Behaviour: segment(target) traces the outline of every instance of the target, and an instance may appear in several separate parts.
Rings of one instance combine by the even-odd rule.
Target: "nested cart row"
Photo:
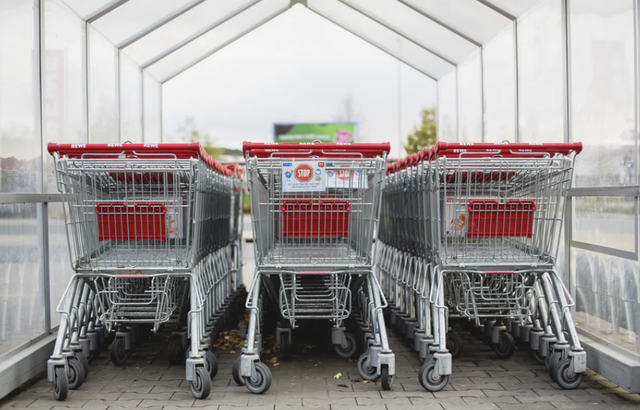
[[[440,142],[433,147],[388,166],[379,233],[376,274],[391,305],[388,315],[390,323],[409,339],[423,363],[419,373],[420,384],[429,391],[439,391],[447,385],[452,369],[452,358],[462,354],[462,341],[452,328],[458,324],[477,334],[493,347],[498,357],[509,357],[517,344],[532,351],[538,359],[546,363],[552,378],[562,389],[578,388],[586,369],[586,354],[580,344],[570,310],[574,303],[557,270],[557,257],[567,192],[571,185],[575,155],[581,151],[582,144],[473,144]]]
[[[377,224],[389,144],[282,143],[278,144],[244,143],[252,217],[256,270],[247,298],[250,315],[245,346],[234,368],[234,379],[254,393],[261,393],[269,389],[271,378],[269,368],[260,362],[265,308],[272,305],[278,318],[276,334],[282,357],[287,357],[293,331],[301,321],[315,320],[328,321],[332,325],[331,340],[337,354],[344,358],[352,357],[360,346],[364,351],[359,360],[362,377],[368,380],[380,380],[384,389],[391,389],[395,372],[395,358],[389,347],[383,315],[386,303],[379,284],[372,272],[374,260],[373,239]],[[346,330],[347,319],[357,323],[361,340]]]
[[[55,399],[64,401],[70,389],[79,389],[88,374],[88,362],[110,341],[110,359],[116,365],[124,365],[138,340],[149,332],[158,332],[163,328],[173,333],[168,348],[170,363],[186,363],[186,378],[196,399],[209,396],[212,378],[217,372],[217,360],[211,349],[223,325],[235,323],[243,312],[244,292],[241,269],[242,191],[241,170],[236,166],[223,166],[208,156],[198,144],[49,144],[48,151],[54,156],[58,189],[62,194],[71,264],[75,273],[61,299],[58,310],[62,317],[53,354],[47,363],[48,379],[53,383]]]

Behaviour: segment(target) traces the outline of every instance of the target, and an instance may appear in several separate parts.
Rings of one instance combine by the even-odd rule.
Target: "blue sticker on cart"
[[[326,174],[323,162],[317,161],[296,161],[292,163],[283,163],[282,168],[282,188],[283,192],[321,192],[326,190]]]

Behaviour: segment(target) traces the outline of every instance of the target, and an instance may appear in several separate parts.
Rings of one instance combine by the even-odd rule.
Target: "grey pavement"
[[[90,365],[90,376],[79,390],[70,392],[69,398],[63,402],[53,400],[50,384],[43,378],[0,401],[0,409],[50,409],[79,408],[97,410],[112,410],[136,408],[148,410],[176,410],[193,407],[203,410],[264,409],[276,410],[309,409],[342,410],[364,408],[371,410],[437,409],[442,410],[467,409],[535,409],[640,408],[640,395],[629,393],[591,371],[579,389],[571,391],[560,390],[550,379],[544,366],[538,363],[525,352],[518,351],[508,360],[497,359],[491,349],[467,334],[461,333],[465,340],[464,353],[455,361],[450,383],[443,391],[434,393],[426,392],[420,385],[417,379],[419,364],[416,354],[390,330],[390,343],[396,355],[397,377],[392,391],[382,391],[379,384],[361,382],[355,362],[340,359],[329,350],[301,344],[295,358],[276,364],[271,362],[273,353],[263,353],[263,361],[268,362],[273,374],[272,388],[263,395],[252,395],[246,388],[235,384],[231,377],[231,368],[239,351],[216,350],[220,370],[214,381],[211,395],[205,400],[194,400],[184,377],[184,367],[168,365],[165,352],[166,336],[157,336],[137,350],[126,366],[117,368],[110,362],[106,353]],[[334,377],[339,373],[343,374],[338,380]]]

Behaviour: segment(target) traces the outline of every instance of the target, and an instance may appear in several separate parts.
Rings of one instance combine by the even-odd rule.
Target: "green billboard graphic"
[[[357,142],[358,138],[357,133],[357,123],[353,122],[346,122],[342,123],[318,123],[280,124],[274,124],[274,142],[300,142],[309,143],[314,141],[325,142],[344,143]]]

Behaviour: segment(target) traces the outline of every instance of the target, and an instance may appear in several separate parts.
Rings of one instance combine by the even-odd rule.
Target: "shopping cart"
[[[244,142],[251,202],[256,269],[247,300],[250,316],[245,347],[234,368],[234,379],[256,393],[262,393],[270,387],[271,371],[259,361],[263,307],[268,302],[277,307],[280,320],[275,335],[285,357],[289,348],[292,330],[303,320],[327,320],[333,324],[331,338],[337,354],[344,358],[353,357],[359,344],[355,336],[346,332],[345,320],[354,314],[364,330],[366,351],[359,361],[363,377],[381,380],[384,389],[390,389],[395,371],[393,354],[388,345],[382,309],[386,304],[377,281],[372,274],[374,234],[378,220],[386,154],[390,144],[341,144],[323,143],[303,144],[293,143],[269,144]]]
[[[217,361],[211,350],[213,337],[231,308],[239,305],[235,299],[241,291],[237,217],[233,201],[238,201],[239,174],[235,169],[222,166],[209,157],[198,144],[49,144],[48,150],[54,156],[58,189],[62,194],[71,264],[76,273],[63,296],[58,309],[62,318],[53,354],[48,362],[48,377],[54,386],[54,395],[57,400],[65,400],[69,389],[79,389],[88,371],[87,353],[97,352],[102,329],[108,334],[116,333],[110,349],[111,362],[119,366],[126,362],[139,335],[146,328],[156,333],[163,325],[171,324],[175,330],[168,349],[170,363],[186,362],[186,375],[195,398],[206,398],[210,391],[212,377],[217,373]]]
[[[381,240],[388,247],[387,256],[403,252],[422,258],[430,279],[422,288],[414,286],[415,295],[424,297],[431,306],[431,318],[408,317],[417,320],[417,329],[423,344],[429,344],[427,352],[437,346],[458,355],[462,352],[461,339],[449,329],[443,317],[468,324],[491,343],[499,357],[508,357],[514,352],[515,336],[546,360],[552,378],[564,389],[577,388],[586,370],[586,354],[580,345],[570,311],[573,302],[555,268],[566,195],[571,184],[574,158],[581,150],[581,144],[463,144],[440,143],[389,167],[388,186],[405,186],[382,213]],[[430,357],[421,346],[421,357],[426,359],[420,373],[420,382],[428,391],[444,388],[443,376],[447,375],[436,357]],[[408,228],[401,233],[388,228],[397,222],[412,220],[417,229]],[[384,283],[396,284],[403,281],[388,272],[388,268],[380,271]],[[395,294],[392,304],[400,314],[407,312],[400,299],[404,294]],[[410,203],[427,206],[423,212],[414,215]],[[397,204],[398,199],[405,201],[405,209]],[[421,344],[414,339],[414,348]],[[380,266],[390,266],[386,260]]]

